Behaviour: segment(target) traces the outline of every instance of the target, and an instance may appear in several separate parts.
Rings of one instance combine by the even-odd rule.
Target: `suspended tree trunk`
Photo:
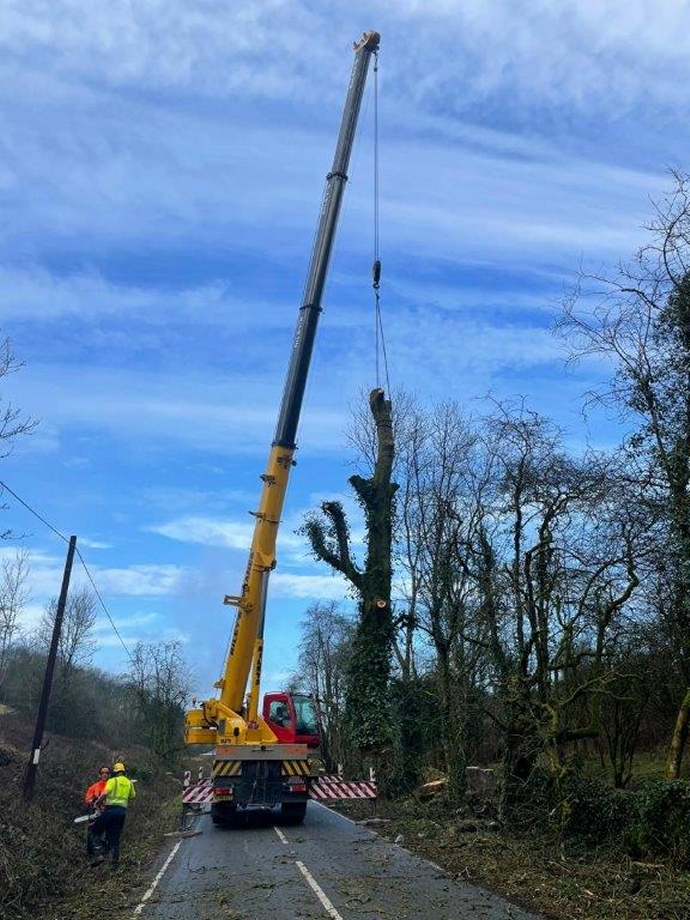
[[[690,689],[688,689],[681,705],[677,718],[670,747],[669,758],[666,774],[668,780],[676,780],[680,778],[680,772],[683,754],[686,745],[690,723]]]
[[[363,569],[358,567],[352,557],[347,517],[340,502],[325,502],[322,506],[323,516],[309,516],[304,529],[316,557],[344,575],[357,592],[359,616],[346,676],[346,708],[352,741],[361,754],[378,755],[391,744],[391,730],[389,688],[394,629],[390,598],[392,574],[391,556],[393,499],[397,486],[391,480],[394,455],[394,442],[390,402],[385,399],[383,390],[375,389],[370,393],[369,404],[376,429],[377,453],[372,477],[367,479],[354,474],[349,480],[365,513],[367,554]]]

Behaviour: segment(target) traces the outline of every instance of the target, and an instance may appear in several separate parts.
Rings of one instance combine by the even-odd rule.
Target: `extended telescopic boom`
[[[302,302],[300,309],[277,425],[266,472],[262,475],[263,487],[242,590],[240,596],[226,596],[225,603],[237,606],[237,615],[223,677],[214,685],[221,691],[219,699],[209,700],[187,714],[186,739],[188,743],[269,743],[277,739],[258,714],[265,608],[269,574],[276,564],[276,538],[296,446],[296,435],[311,358],[327,273],[370,59],[378,51],[380,35],[370,31],[354,46],[355,57],[332,168],[328,174]],[[246,712],[243,705],[251,671],[251,681]]]

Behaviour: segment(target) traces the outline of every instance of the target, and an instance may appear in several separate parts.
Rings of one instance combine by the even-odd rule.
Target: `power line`
[[[79,549],[76,547],[76,552],[80,560],[95,593],[106,616],[124,649],[129,659],[133,662],[133,659],[102,598],[89,569]],[[70,540],[25,501],[3,481],[0,479],[0,486],[9,493],[26,509],[56,535],[65,542],[69,544]]]
[[[105,614],[118,638],[125,652],[132,663],[134,663],[132,656],[128,649],[109,612],[100,594],[86,563],[78,547],[76,551],[88,578]]]
[[[0,480],[0,486],[8,492],[35,517],[39,520],[62,540],[68,544],[70,540],[66,537],[51,524],[10,488],[4,481]]]

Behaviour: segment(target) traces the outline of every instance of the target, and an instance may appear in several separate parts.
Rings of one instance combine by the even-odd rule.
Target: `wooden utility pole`
[[[50,647],[46,667],[41,697],[38,710],[30,760],[25,773],[23,792],[24,801],[32,801],[41,748],[43,734],[47,713],[64,612],[66,603],[77,536],[71,536],[69,543],[63,577],[61,590],[58,602]]]

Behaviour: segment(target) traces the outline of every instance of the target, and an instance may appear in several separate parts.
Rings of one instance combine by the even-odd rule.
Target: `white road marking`
[[[335,920],[343,920],[342,916],[338,912],[328,898],[309,871],[302,862],[296,861],[297,866],[329,915]]]
[[[353,819],[327,806],[321,802],[310,800],[310,806],[316,806],[325,810],[330,814],[348,822],[376,836],[381,836],[377,834],[377,832],[372,830],[368,827]]]
[[[150,898],[161,879],[182,843],[180,839],[175,845],[168,857],[149,888],[143,896],[140,902],[134,911],[134,916],[139,915],[143,909],[146,901]]]
[[[335,920],[344,920],[338,912],[310,872],[302,862],[295,860],[295,863],[323,906],[331,917]],[[274,825],[274,830],[282,843],[288,845],[289,841],[280,829]]]
[[[283,844],[287,845],[289,842],[285,835],[282,832],[279,828],[274,825],[274,829],[277,835],[282,842]]]
[[[315,800],[311,800],[310,805],[323,809],[329,813],[335,815],[340,818],[354,824],[358,823],[352,819],[334,809],[330,808],[326,805],[321,802]]]

